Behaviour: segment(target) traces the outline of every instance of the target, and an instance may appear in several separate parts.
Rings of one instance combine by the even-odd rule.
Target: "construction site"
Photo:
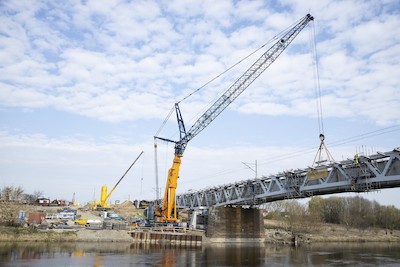
[[[262,176],[251,179],[194,191],[178,195],[178,179],[183,155],[190,141],[202,131],[266,70],[292,42],[296,37],[314,18],[308,13],[292,27],[281,34],[274,44],[249,68],[187,129],[178,102],[174,106],[179,132],[179,140],[173,140],[159,136],[161,128],[154,137],[156,176],[156,197],[152,200],[132,202],[128,201],[118,204],[110,205],[110,197],[143,153],[141,152],[109,192],[107,186],[102,186],[99,199],[82,207],[76,205],[74,199],[70,202],[63,200],[38,199],[33,203],[27,203],[18,214],[18,224],[42,231],[51,231],[76,232],[80,240],[95,241],[123,241],[156,244],[169,244],[198,246],[205,242],[263,242],[277,238],[267,233],[263,205],[280,200],[296,199],[345,192],[367,192],[372,190],[400,187],[400,152],[399,148],[370,155],[363,154],[349,155],[347,159],[340,161],[334,160],[325,144],[324,132],[319,133],[320,144],[312,165],[306,168],[288,171],[269,176]],[[160,198],[157,164],[157,150],[158,142],[174,143],[174,156],[172,165],[167,174],[164,194]],[[291,236],[287,239],[296,241],[297,236]]]

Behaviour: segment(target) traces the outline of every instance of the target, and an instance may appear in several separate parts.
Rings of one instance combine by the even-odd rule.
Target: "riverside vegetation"
[[[400,242],[400,210],[393,206],[387,206],[381,205],[375,201],[370,201],[359,196],[354,197],[331,197],[327,198],[317,197],[312,198],[306,205],[302,204],[295,200],[288,200],[275,202],[267,204],[265,219],[265,224],[267,240],[282,242],[290,242],[294,236],[300,237],[300,242],[368,242],[380,241]]]

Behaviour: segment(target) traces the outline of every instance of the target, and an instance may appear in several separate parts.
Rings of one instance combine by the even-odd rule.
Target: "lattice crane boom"
[[[168,170],[168,177],[163,202],[161,208],[156,213],[160,221],[173,222],[178,222],[175,197],[175,193],[177,186],[177,181],[182,157],[188,143],[192,139],[203,130],[230,104],[252,83],[272,64],[302,30],[308,23],[314,19],[309,13],[291,28],[270,48],[240,77],[214,103],[199,118],[188,131],[186,131],[178,104],[176,102],[175,107],[180,133],[180,141],[173,141],[168,139],[156,137],[161,140],[175,142],[175,154],[172,167]]]
[[[252,83],[271,65],[288,46],[301,31],[313,18],[310,14],[308,14],[303,18],[293,27],[258,59],[251,67],[226,90],[224,94],[219,97],[213,105],[208,108],[200,118],[196,121],[183,138],[180,139],[176,144],[175,149],[175,153],[179,154],[183,154],[184,151],[188,142],[204,129],[228,106]]]

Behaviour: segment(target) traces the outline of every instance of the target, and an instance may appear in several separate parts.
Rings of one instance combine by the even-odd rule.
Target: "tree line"
[[[25,190],[20,186],[4,186],[4,187],[0,189],[0,200],[4,202],[25,202],[30,203],[34,202],[39,198],[43,196],[43,192],[38,190],[34,190],[33,194],[25,193]]]
[[[290,228],[306,231],[318,223],[328,223],[342,225],[348,229],[352,227],[362,230],[369,228],[380,228],[390,230],[400,229],[400,210],[393,205],[386,206],[380,204],[376,201],[371,201],[359,196],[353,197],[331,197],[327,198],[317,197],[313,197],[306,206],[295,200],[288,200],[271,203],[267,205],[268,214],[265,218],[285,220]]]

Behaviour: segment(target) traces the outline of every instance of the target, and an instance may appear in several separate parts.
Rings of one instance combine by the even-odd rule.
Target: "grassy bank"
[[[78,239],[77,233],[73,231],[65,231],[61,232],[49,231],[41,231],[36,229],[19,227],[0,227],[0,241],[20,242],[24,241],[37,242],[64,242],[77,241]]]
[[[323,223],[319,223],[302,227],[298,227],[291,230],[283,221],[265,220],[266,241],[273,243],[293,243],[293,237],[296,236],[298,242],[303,243],[332,242],[400,242],[400,230],[388,231],[384,229],[374,228],[370,228],[362,230],[353,228],[347,228],[341,225]]]
[[[59,229],[55,230],[43,230],[45,231],[30,228],[14,227],[0,227],[0,242],[23,242],[27,241],[32,242],[132,242],[132,239],[128,233],[124,230],[91,230],[83,228],[79,229],[69,230],[63,230]]]

